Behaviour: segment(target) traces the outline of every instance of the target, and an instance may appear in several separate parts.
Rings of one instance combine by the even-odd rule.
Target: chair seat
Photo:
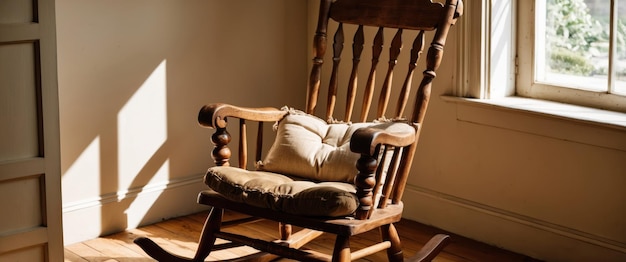
[[[205,183],[212,189],[231,201],[248,204],[257,207],[264,208],[296,215],[330,217],[338,217],[351,215],[356,211],[359,202],[356,196],[356,190],[353,184],[341,182],[319,182],[307,181],[293,177],[265,171],[251,171],[235,167],[211,167],[205,177]]]
[[[276,220],[288,224],[336,234],[346,236],[353,236],[377,228],[382,223],[394,223],[402,220],[403,203],[399,202],[394,204],[390,204],[384,209],[380,209],[376,212],[368,220],[348,219],[341,217],[332,218],[324,217],[301,216],[273,210],[266,208],[261,208],[238,202],[227,199],[221,194],[211,189],[199,192],[197,203],[219,208],[226,208],[233,211],[261,218]]]

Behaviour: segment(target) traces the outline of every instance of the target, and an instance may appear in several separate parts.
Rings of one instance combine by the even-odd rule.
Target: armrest
[[[381,144],[389,145],[399,147],[410,146],[415,140],[417,131],[419,126],[417,124],[413,125],[406,123],[396,123],[391,124],[401,125],[400,124],[406,125],[406,128],[387,128],[390,126],[385,124],[362,128],[361,128],[354,132],[351,138],[350,147],[351,151],[356,153],[372,155],[376,152],[376,148]]]
[[[377,208],[382,201],[384,207],[387,200],[396,179],[393,177],[387,179],[386,175],[376,175],[376,170],[380,167],[376,158],[377,152],[381,145],[388,145],[396,147],[393,152],[395,157],[400,148],[410,146],[416,141],[419,124],[411,124],[407,122],[386,122],[381,124],[362,128],[356,130],[351,137],[350,146],[350,150],[361,155],[355,164],[358,172],[354,180],[356,188],[356,194],[359,199],[359,207],[356,212],[355,218],[360,219],[368,219],[371,215],[373,210]],[[384,168],[396,177],[397,164],[392,164],[387,167],[384,163]],[[401,167],[400,176],[405,176],[406,170]],[[406,163],[403,159],[395,159]],[[382,194],[388,197],[381,198]],[[385,193],[381,192],[385,189]]]
[[[206,105],[201,108],[198,117],[198,121],[201,126],[211,128],[226,128],[226,121],[227,117],[233,117],[247,120],[258,121],[277,121],[283,118],[287,113],[286,111],[270,107],[260,108],[254,108],[240,107],[227,104],[218,103],[214,104]]]

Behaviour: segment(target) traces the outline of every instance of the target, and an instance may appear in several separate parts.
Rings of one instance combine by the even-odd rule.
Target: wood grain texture
[[[187,256],[193,256],[197,245],[197,241],[207,214],[203,212],[168,220],[155,224],[66,246],[65,251],[65,262],[93,262],[97,261],[120,262],[143,262],[154,261],[132,242],[137,236],[149,236],[156,242],[168,250]],[[412,221],[403,219],[395,225],[403,244],[403,255],[406,260],[415,254],[433,236],[442,233],[451,235],[450,244],[432,261],[441,262],[492,261],[531,262],[538,261],[531,258],[481,243]],[[239,233],[246,231],[261,239],[274,239],[278,237],[278,223],[265,220],[231,228],[223,229],[228,232]],[[206,261],[226,261],[242,256],[253,256],[259,252],[249,247],[233,247],[212,252]],[[365,248],[379,241],[380,237],[379,232],[373,231],[350,238],[351,248]],[[329,234],[324,234],[304,247],[332,253],[335,238]],[[383,251],[362,258],[356,261],[387,261],[387,253]],[[224,219],[229,221],[243,216],[233,212],[225,212]],[[284,259],[277,259],[281,262],[294,260]],[[218,239],[217,244],[222,244],[226,242]]]

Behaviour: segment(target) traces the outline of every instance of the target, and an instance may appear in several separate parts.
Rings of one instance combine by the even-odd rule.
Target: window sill
[[[509,97],[494,99],[478,99],[449,96],[442,96],[443,101],[457,104],[457,120],[535,134],[554,138],[626,151],[626,113],[610,111],[521,97]]]

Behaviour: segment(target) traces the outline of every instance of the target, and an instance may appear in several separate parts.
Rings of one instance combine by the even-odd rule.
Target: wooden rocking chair
[[[302,111],[291,108],[247,108],[224,104],[205,105],[200,111],[198,119],[202,126],[217,129],[211,137],[215,147],[211,154],[217,166],[209,168],[204,181],[211,188],[199,193],[198,202],[211,207],[200,237],[198,249],[194,258],[185,258],[169,253],[147,238],[140,237],[134,241],[152,257],[160,261],[204,261],[211,251],[223,248],[215,243],[218,238],[249,246],[262,251],[263,257],[254,257],[254,261],[267,261],[280,257],[304,261],[351,261],[385,250],[390,261],[404,261],[400,239],[393,223],[400,221],[403,209],[402,197],[413,159],[436,71],[441,61],[448,31],[463,11],[462,0],[447,0],[445,4],[422,0],[320,0],[318,27],[314,39],[314,58],[307,90],[306,108]],[[279,222],[278,240],[266,241],[222,230],[227,226],[250,222],[257,219],[267,219]],[[350,237],[375,229],[380,229],[381,242],[353,252],[350,247]],[[333,254],[325,254],[307,249],[304,245],[325,232],[336,235]],[[412,261],[429,261],[442,249],[449,238],[445,235],[437,235],[414,257]],[[231,140],[227,120],[239,119],[238,167],[230,166],[231,149],[227,146]],[[423,77],[417,88],[412,88],[412,78],[426,39],[432,39],[424,65]],[[256,140],[255,169],[248,170],[248,123],[254,123],[258,128],[252,141]],[[263,126],[275,122],[276,136],[270,149],[263,152],[263,141],[268,135]],[[407,62],[408,68],[400,70],[404,80],[393,85],[392,76],[398,60]],[[251,216],[237,221],[221,221],[225,209]],[[327,94],[325,114],[319,117],[314,116],[319,94]],[[332,58],[325,58],[328,30],[335,29]],[[344,45],[344,32],[353,31],[352,53],[342,52]],[[335,108],[337,98],[345,95],[347,102],[337,105],[345,108],[343,118],[336,117]],[[402,56],[402,38],[410,38],[413,47]],[[359,69],[362,53],[367,53],[371,63],[365,68]],[[375,94],[379,96],[376,113],[370,116],[370,106]],[[379,70],[376,65],[382,57],[389,62],[385,69]],[[342,54],[350,56],[352,64],[340,65]],[[372,39],[371,50],[364,50],[366,37]],[[383,39],[388,32],[393,36],[387,48]],[[361,70],[365,71],[363,81],[356,78]],[[353,120],[353,111],[360,111],[359,119]],[[413,101],[412,110],[405,110],[409,101]],[[330,75],[329,80],[321,80],[322,73]],[[340,74],[344,66],[352,73]],[[396,110],[389,114],[387,108],[394,105]],[[328,91],[320,91],[320,86],[328,86]],[[375,75],[379,72],[383,76],[377,81]],[[322,69],[328,63],[330,70]],[[432,32],[432,38],[424,36]],[[347,88],[339,93],[340,87]]]

